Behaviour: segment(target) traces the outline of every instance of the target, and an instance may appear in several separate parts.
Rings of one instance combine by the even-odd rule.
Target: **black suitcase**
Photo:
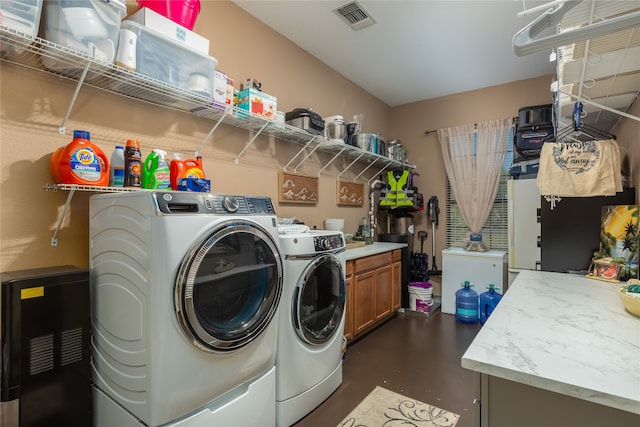
[[[526,130],[518,129],[516,132],[514,144],[516,150],[523,158],[528,159],[539,157],[542,146],[544,142],[553,140],[554,132],[553,126],[548,125],[546,126],[540,126],[535,129],[524,129]]]

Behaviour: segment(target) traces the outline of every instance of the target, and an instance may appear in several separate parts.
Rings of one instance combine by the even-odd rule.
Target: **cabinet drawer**
[[[352,260],[350,260],[346,262],[346,270],[345,275],[348,277],[354,274],[354,261]]]
[[[394,250],[392,253],[392,261],[395,262],[401,261],[402,256],[401,251],[402,250]]]
[[[355,261],[355,274],[365,271],[387,265],[391,263],[391,252],[387,252],[381,254],[373,255],[368,257],[357,259]]]

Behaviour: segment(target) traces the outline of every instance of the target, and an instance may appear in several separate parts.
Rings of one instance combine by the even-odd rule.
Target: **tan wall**
[[[122,144],[129,138],[140,139],[143,157],[156,147],[191,156],[213,126],[213,122],[83,86],[66,125],[66,135],[59,135],[58,130],[76,83],[3,62],[0,77],[0,126],[2,178],[0,186],[0,238],[1,242],[0,267],[1,271],[64,264],[88,266],[88,198],[92,193],[75,193],[58,237],[59,247],[51,247],[50,241],[67,198],[67,192],[45,192],[41,186],[52,181],[48,164],[51,153],[71,140],[73,129],[89,130],[93,141],[109,155],[116,144]],[[236,79],[236,86],[248,76],[262,81],[264,91],[278,97],[278,109],[284,111],[299,107],[310,107],[323,116],[339,114],[350,117],[355,113],[365,113],[368,130],[387,133],[389,128],[390,108],[258,21],[230,2],[202,2],[202,10],[194,30],[211,41],[210,54],[219,60],[219,69]],[[302,146],[259,137],[236,166],[233,161],[250,137],[249,132],[222,125],[200,151],[204,158],[205,170],[215,192],[269,196],[277,200],[278,174]],[[345,232],[355,232],[359,218],[367,213],[368,207],[337,207],[336,202],[336,177],[349,163],[345,160],[336,160],[319,179],[320,200],[317,205],[306,206],[277,204],[277,214],[282,217],[296,217],[311,226],[322,227],[324,217],[346,217]],[[314,176],[329,158],[324,155],[311,157],[298,172]],[[135,1],[128,0],[129,12],[136,11]],[[352,178],[354,174],[348,172],[344,178]]]
[[[66,135],[59,135],[58,130],[75,86],[73,82],[4,62],[0,69],[0,160],[1,170],[0,195],[0,271],[64,264],[88,266],[88,199],[92,193],[78,192],[73,198],[58,235],[59,245],[52,248],[50,241],[69,194],[42,190],[43,184],[52,183],[48,165],[51,152],[71,141],[72,129],[90,130],[93,140],[110,155],[114,145],[123,143],[129,138],[139,138],[144,157],[154,148],[191,155],[204,140],[214,123],[205,119],[136,101],[83,85],[66,126]],[[417,185],[427,201],[431,195],[438,195],[442,211],[437,240],[438,251],[444,248],[444,170],[436,135],[424,136],[425,130],[516,115],[518,107],[549,102],[550,77],[515,83],[394,108],[390,108],[314,58],[228,1],[205,1],[194,30],[211,41],[210,54],[219,60],[219,68],[239,82],[248,76],[262,81],[264,91],[278,97],[278,109],[284,111],[299,107],[311,107],[323,116],[339,114],[349,118],[356,113],[365,113],[367,131],[402,140],[409,150],[409,162],[417,165]],[[206,171],[215,192],[269,196],[277,201],[277,175],[302,146],[260,137],[235,166],[233,161],[250,137],[249,132],[222,125],[198,152],[203,155]],[[355,232],[360,216],[367,214],[368,207],[338,207],[335,201],[336,177],[351,161],[338,159],[319,177],[320,202],[316,205],[307,206],[276,204],[279,217],[295,217],[312,226],[322,227],[324,217],[346,217],[345,232]],[[313,175],[331,159],[328,155],[311,156],[297,172]],[[423,213],[416,216],[417,230],[431,228]],[[360,169],[352,167],[344,178],[352,178]],[[129,12],[136,11],[135,1],[128,0]],[[431,243],[428,239],[424,251],[430,251]]]
[[[419,175],[415,181],[424,196],[425,204],[431,196],[437,196],[440,209],[439,224],[436,230],[436,261],[440,270],[442,266],[441,251],[446,248],[446,215],[445,211],[446,195],[445,191],[446,175],[437,133],[425,135],[427,131],[490,120],[517,116],[519,108],[533,105],[548,104],[552,102],[550,88],[552,76],[541,77],[464,93],[400,106],[392,109],[392,131],[408,149],[409,163],[416,164]],[[432,257],[432,223],[426,219],[426,211],[414,214],[415,235],[419,230],[426,230],[428,234],[424,250]],[[414,246],[418,244],[417,239]]]

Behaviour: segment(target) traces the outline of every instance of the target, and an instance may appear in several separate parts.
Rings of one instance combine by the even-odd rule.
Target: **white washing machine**
[[[278,347],[276,359],[276,410],[277,426],[288,427],[312,411],[336,390],[342,382],[342,347],[346,294],[346,256],[344,239],[341,232],[315,230],[304,233],[280,234],[280,245],[284,268],[284,283],[278,334]]]
[[[275,363],[279,308],[283,282],[283,267],[278,246],[277,218],[271,200],[267,198],[164,191],[140,191],[97,195],[90,198],[90,269],[92,316],[92,366],[94,425],[98,427],[153,426],[263,426],[275,424]]]

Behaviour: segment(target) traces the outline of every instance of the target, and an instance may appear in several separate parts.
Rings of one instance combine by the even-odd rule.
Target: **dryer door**
[[[327,342],[339,329],[345,308],[346,290],[345,272],[339,260],[333,254],[324,254],[316,258],[307,266],[296,287],[294,296],[293,311],[294,327],[299,337],[307,343],[317,345]]]
[[[259,336],[272,320],[277,310],[282,291],[282,263],[278,248],[269,234],[256,224],[243,221],[228,221],[193,246],[183,261],[178,272],[175,290],[175,306],[179,322],[182,328],[195,345],[207,351],[229,351],[245,346]]]

